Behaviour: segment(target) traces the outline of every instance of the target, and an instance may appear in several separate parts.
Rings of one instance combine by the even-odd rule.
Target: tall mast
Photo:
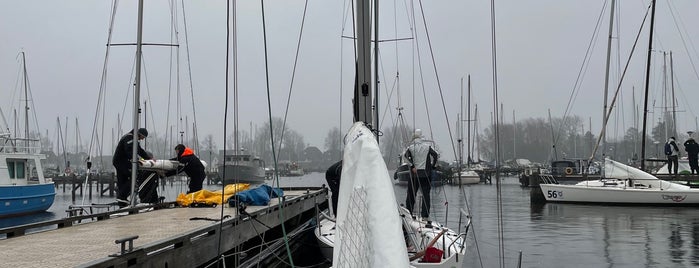
[[[615,9],[615,0],[611,0],[610,18],[608,36],[608,40],[606,58],[605,82],[604,89],[604,100],[602,118],[603,116],[603,126],[602,126],[605,130],[601,131],[602,135],[602,154],[603,158],[606,153],[607,144],[606,143],[606,130],[607,120],[608,120],[606,116],[608,108],[608,95],[609,75],[610,63],[611,49],[613,34],[613,21]]]
[[[472,154],[471,145],[470,147],[471,141],[470,133],[471,119],[471,111],[470,107],[471,101],[471,84],[470,73],[468,76],[468,81],[467,102],[467,111],[468,109],[466,122],[467,124],[467,145],[468,149],[467,158],[467,166],[470,167],[470,163]]]
[[[468,125],[468,121],[463,119],[463,111],[464,113],[463,106],[464,102],[463,91],[464,90],[463,77],[461,77],[460,82],[460,94],[461,92],[460,101],[460,108],[457,121],[458,123],[457,128],[459,132],[459,139],[458,137],[459,145],[459,156],[458,154],[459,160],[458,166],[459,168],[459,172],[461,171],[463,164],[463,151],[464,146],[463,135],[463,124],[465,121]],[[466,142],[467,146],[468,149],[468,142]]]
[[[648,105],[649,86],[650,68],[651,58],[652,54],[653,36],[654,21],[656,6],[656,0],[652,0],[651,20],[650,24],[649,37],[649,43],[647,57],[647,61],[645,82],[644,103],[644,111],[643,118],[642,131],[641,162],[641,170],[645,170],[646,142],[647,123]]]
[[[371,123],[371,59],[370,51],[371,43],[371,26],[370,3],[366,0],[361,0],[356,2],[357,16],[356,25],[357,52],[356,69],[356,80],[354,98],[354,112],[355,116],[354,121],[361,121],[367,123]]]
[[[673,62],[672,51],[670,51],[670,83],[672,94],[672,114],[673,118],[672,123],[673,121],[672,128],[673,136],[677,137],[677,130],[676,109],[676,100],[675,96],[674,79]]]
[[[137,194],[136,183],[138,154],[137,156],[138,140],[139,119],[140,109],[140,86],[141,70],[142,48],[142,37],[143,15],[143,8],[144,2],[143,0],[139,0],[138,7],[137,41],[136,48],[136,59],[134,97],[133,106],[134,104],[133,110],[132,149],[132,155],[131,186],[132,191],[131,198],[131,206],[135,206]]]
[[[28,89],[29,85],[28,82],[28,78],[26,66],[26,61],[25,54],[26,53],[22,52],[23,68],[24,91],[25,97],[25,138],[25,150],[29,148],[29,118],[28,111],[29,113],[28,96]]]
[[[374,48],[374,77],[375,81],[374,96],[373,100],[374,102],[374,115],[373,126],[378,132],[379,128],[378,100],[379,96],[379,72],[378,68],[379,52],[379,27],[378,23],[379,11],[379,0],[374,0],[374,41],[375,39]],[[379,138],[378,134],[374,135],[378,143]]]

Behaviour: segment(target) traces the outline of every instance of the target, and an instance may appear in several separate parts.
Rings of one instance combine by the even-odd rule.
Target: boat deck
[[[140,264],[154,264],[160,267],[168,264],[181,267],[189,267],[201,265],[215,258],[217,253],[219,225],[223,225],[221,232],[224,238],[223,247],[224,251],[237,246],[267,229],[267,226],[277,226],[281,223],[280,219],[279,201],[275,198],[266,206],[249,206],[246,211],[251,217],[239,215],[237,209],[226,206],[199,208],[168,208],[118,216],[112,214],[111,218],[61,228],[45,231],[25,235],[8,233],[8,238],[0,241],[0,258],[6,267],[65,267],[88,266],[116,267]],[[283,213],[284,218],[290,219],[305,211],[312,210],[320,203],[327,199],[327,192],[325,188],[309,190],[285,190],[285,197]],[[121,256],[121,245],[114,241],[135,236],[139,237],[133,241],[133,250]],[[225,217],[223,223],[206,219],[219,219]],[[245,234],[249,229],[242,226],[250,227],[257,230]]]

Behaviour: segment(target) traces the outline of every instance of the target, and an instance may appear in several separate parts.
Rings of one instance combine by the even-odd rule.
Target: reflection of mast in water
[[[671,262],[680,263],[684,261],[683,255],[684,257],[685,253],[682,247],[684,243],[681,236],[681,225],[676,223],[670,223],[671,234],[669,240],[669,254]]]
[[[692,226],[692,230],[691,234],[692,238],[692,249],[691,260],[691,264],[696,266],[699,265],[699,222],[695,221],[692,221],[691,226]]]
[[[610,255],[610,246],[611,248],[610,241],[610,237],[608,225],[608,218],[605,217],[603,223],[602,222],[603,232],[604,252],[604,256],[606,261],[607,267],[611,268],[612,266],[613,268],[613,263],[614,263]]]
[[[644,254],[646,258],[645,267],[650,267],[654,262],[651,256],[651,240],[650,233],[647,227],[647,226],[644,227],[645,235]]]

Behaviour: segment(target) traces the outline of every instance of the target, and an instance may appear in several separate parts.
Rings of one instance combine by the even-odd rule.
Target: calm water
[[[520,187],[515,178],[503,178],[502,193],[504,228],[505,267],[516,267],[519,251],[523,252],[522,267],[699,267],[699,212],[694,208],[629,207],[615,206],[596,206],[565,204],[546,204],[542,206],[531,206],[529,199],[529,189]],[[457,227],[459,210],[469,208],[473,217],[473,224],[468,235],[469,250],[463,267],[499,267],[497,227],[496,188],[494,184],[461,187],[448,185],[433,187],[432,196],[433,209],[431,217],[452,227]],[[61,188],[52,207],[49,212],[10,219],[0,219],[0,228],[39,221],[65,217],[65,209],[72,203],[69,191],[64,194]],[[280,178],[280,186],[319,186],[324,183],[324,173],[313,173],[300,177]],[[180,191],[186,191],[186,184],[176,183],[158,192],[172,201]],[[404,203],[407,186],[395,185],[396,197],[400,203]],[[85,202],[105,203],[113,201],[113,198],[94,198]],[[221,186],[205,185],[206,189],[217,189]],[[445,216],[447,201],[449,216]],[[83,202],[78,196],[76,204]]]

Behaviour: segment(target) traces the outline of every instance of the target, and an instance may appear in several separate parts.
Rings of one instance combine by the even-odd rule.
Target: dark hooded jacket
[[[122,136],[115,150],[113,157],[113,166],[117,169],[123,171],[130,170],[132,165],[131,160],[132,156],[133,136],[131,132],[130,132]],[[140,146],[140,143],[137,143],[137,152],[139,156],[145,159],[149,159],[153,158]]]
[[[193,150],[189,147],[185,147],[181,152],[178,152],[178,156],[169,160],[176,160],[185,165],[177,170],[166,173],[167,176],[172,176],[177,174],[183,172],[193,181],[203,181],[206,176],[204,167],[202,163],[199,158],[195,155]]]

